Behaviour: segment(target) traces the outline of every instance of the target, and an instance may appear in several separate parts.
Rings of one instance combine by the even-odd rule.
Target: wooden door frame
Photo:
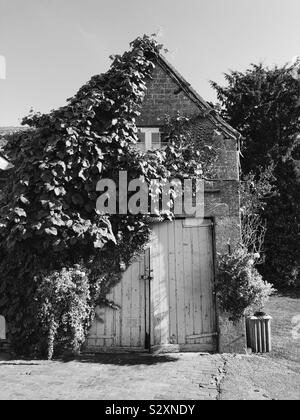
[[[216,345],[217,353],[220,353],[220,333],[219,312],[217,293],[216,286],[217,286],[216,282],[217,274],[217,258],[216,237],[216,232],[215,228],[216,224],[216,217],[211,217],[210,219],[212,223],[212,238],[213,242],[212,246],[213,256],[213,269],[214,275],[213,282],[214,296],[213,301],[214,305],[215,321],[217,335],[216,338]]]
[[[152,270],[151,269],[151,250],[149,246],[144,252],[144,273],[143,278],[144,284],[145,290],[144,288],[145,302],[145,349],[150,352],[151,348],[151,278],[152,280],[151,274]]]

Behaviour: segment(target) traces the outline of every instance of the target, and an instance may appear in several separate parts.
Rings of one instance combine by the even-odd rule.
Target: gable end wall
[[[136,120],[139,126],[160,126],[164,124],[164,116],[166,115],[175,116],[178,111],[183,115],[191,116],[199,114],[200,111],[197,105],[191,101],[186,94],[178,89],[178,85],[158,63],[154,69],[152,75],[152,79],[148,82],[146,95],[145,96],[140,117]]]

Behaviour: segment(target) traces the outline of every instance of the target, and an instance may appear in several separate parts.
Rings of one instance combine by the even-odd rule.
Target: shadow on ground
[[[66,362],[66,363],[74,361],[74,360],[81,363],[89,363],[115,365],[123,366],[146,365],[156,365],[165,363],[170,362],[177,362],[178,360],[177,356],[163,355],[154,355],[146,353],[144,354],[136,354],[132,353],[128,354],[119,354],[101,354],[81,356],[76,358],[65,358],[60,361]]]
[[[104,354],[86,355],[75,357],[66,357],[55,359],[52,361],[66,363],[76,362],[90,364],[108,365],[127,366],[139,366],[143,365],[147,366],[163,364],[170,362],[171,363],[178,362],[178,357],[170,355],[154,355],[146,353],[144,354],[135,354],[131,353],[127,354],[119,354],[116,353],[112,354]],[[0,353],[0,358],[1,366],[38,366],[45,363],[45,360],[37,360],[36,362],[32,362],[32,360],[22,359],[15,360],[9,357],[1,357]]]

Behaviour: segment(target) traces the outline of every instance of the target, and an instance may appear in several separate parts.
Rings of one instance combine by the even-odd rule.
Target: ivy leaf
[[[14,213],[21,217],[26,217],[27,215],[27,214],[23,208],[20,208],[18,207],[13,209]]]
[[[103,248],[103,247],[105,243],[106,242],[104,242],[100,239],[98,239],[94,241],[94,248],[99,249]]]
[[[46,183],[45,186],[46,191],[53,191],[55,187],[56,186],[51,185],[50,183]]]
[[[65,194],[66,192],[64,188],[62,187],[55,187],[54,192],[56,196],[60,196]]]
[[[46,234],[51,235],[57,236],[58,232],[56,228],[54,227],[47,227],[49,228],[45,228],[45,232]]]
[[[86,179],[85,174],[84,176],[85,170],[86,169],[82,168],[79,173],[79,175],[78,173],[79,178],[83,179],[85,182]]]
[[[29,200],[23,195],[20,196],[20,201],[24,204],[26,205],[29,204]]]
[[[65,226],[65,223],[60,217],[56,216],[57,217],[52,217],[51,220],[52,223],[57,226]]]
[[[73,224],[72,228],[75,233],[79,235],[82,235],[85,231],[84,227],[79,223],[74,223],[76,224]]]
[[[74,129],[70,127],[68,128],[67,129],[67,133],[71,136],[77,133],[73,130]]]
[[[101,173],[102,172],[103,166],[102,162],[98,162],[96,166],[97,166],[99,173]]]
[[[40,230],[42,226],[42,223],[38,222],[37,223],[33,223],[32,226],[32,228],[36,230]]]

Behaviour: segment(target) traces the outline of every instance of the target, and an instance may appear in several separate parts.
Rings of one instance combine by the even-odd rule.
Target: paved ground
[[[157,355],[105,355],[66,362],[24,361],[0,361],[0,400],[7,399],[99,399],[140,400],[147,399],[154,400],[167,399],[176,400],[181,399],[208,400],[231,399],[300,399],[300,375],[296,372],[261,357],[253,356],[213,355],[203,354]]]
[[[135,400],[148,399],[216,399],[218,395],[218,380],[224,364],[223,358],[219,355],[215,356],[194,354],[186,354],[182,355],[163,355],[159,356],[143,355],[103,355],[96,357],[67,362],[23,361],[8,361],[0,362],[0,399],[131,399]]]

